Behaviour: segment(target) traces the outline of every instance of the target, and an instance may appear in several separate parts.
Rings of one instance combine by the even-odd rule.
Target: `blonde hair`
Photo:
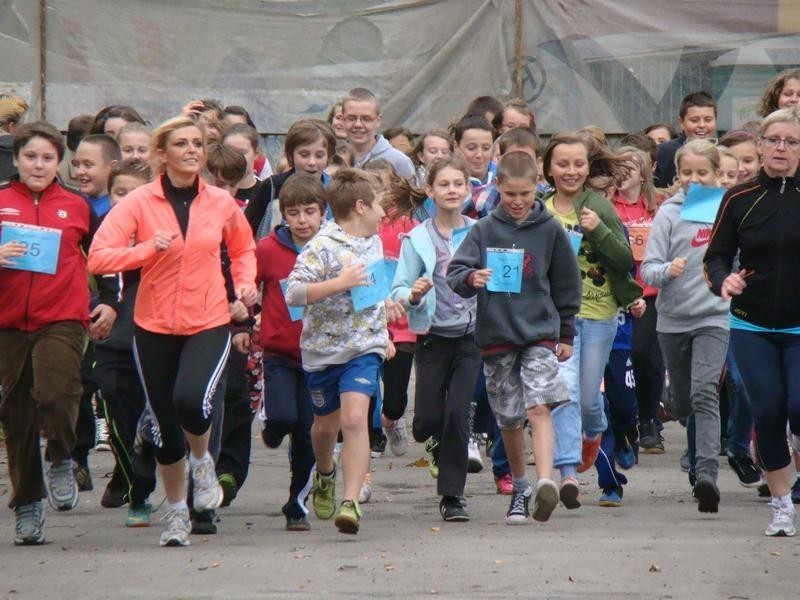
[[[618,149],[618,153],[630,158],[636,163],[640,170],[641,184],[641,193],[644,197],[647,210],[652,213],[656,211],[655,195],[656,195],[652,172],[652,163],[649,153],[633,146],[623,146]]]
[[[178,116],[164,122],[154,131],[150,140],[150,154],[154,171],[159,174],[163,172],[164,166],[157,158],[159,150],[165,151],[169,137],[174,131],[187,127],[195,127],[200,130],[203,141],[203,147],[205,151],[206,139],[206,134],[202,123],[185,116]]]
[[[718,171],[720,167],[720,153],[718,148],[711,141],[704,139],[695,139],[688,142],[678,149],[675,156],[675,165],[677,170],[680,171],[680,160],[687,155],[695,155],[700,156],[708,160],[714,171]]]
[[[800,108],[796,105],[794,106],[781,109],[775,111],[766,116],[761,122],[760,131],[760,135],[763,136],[771,125],[784,122],[793,123],[800,126]]]
[[[29,108],[27,102],[21,97],[10,95],[0,95],[0,130],[5,130],[10,123],[15,125],[19,123]]]

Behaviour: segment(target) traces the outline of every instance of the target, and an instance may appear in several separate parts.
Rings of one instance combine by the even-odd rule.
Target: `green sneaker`
[[[150,520],[152,511],[152,507],[148,502],[140,505],[130,505],[125,523],[126,527],[136,528],[145,527],[149,527],[151,523]]]
[[[357,534],[359,529],[359,523],[362,513],[356,500],[346,500],[341,503],[335,519],[335,524],[339,531],[343,533],[353,534]]]
[[[429,468],[430,475],[437,480],[439,474],[438,457],[439,443],[434,438],[430,438],[425,445],[425,450],[428,456]]]
[[[228,507],[238,494],[238,485],[233,475],[229,473],[223,473],[218,476],[218,481],[223,492],[223,499],[220,507]]]
[[[335,470],[330,478],[322,478],[317,470],[313,473],[312,505],[316,516],[320,519],[326,520],[331,518],[335,511]]]

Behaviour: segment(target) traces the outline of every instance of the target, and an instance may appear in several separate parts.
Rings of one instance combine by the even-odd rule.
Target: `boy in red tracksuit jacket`
[[[304,246],[319,230],[326,206],[324,190],[318,176],[306,173],[298,173],[290,177],[281,189],[279,200],[280,211],[286,223],[275,228],[270,235],[259,242],[256,249],[257,267],[256,283],[263,286],[260,338],[263,349],[264,381],[264,402],[260,416],[264,424],[262,435],[265,444],[272,449],[278,447],[286,434],[291,436],[290,466],[291,472],[289,500],[281,509],[286,518],[286,530],[303,531],[310,529],[305,503],[311,488],[311,473],[315,462],[310,433],[313,420],[312,405],[301,364],[300,339],[302,328],[302,308],[288,307],[285,300],[285,282],[294,267],[297,256]]]

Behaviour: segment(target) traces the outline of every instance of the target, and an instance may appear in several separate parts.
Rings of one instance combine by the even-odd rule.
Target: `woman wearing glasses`
[[[767,536],[795,535],[795,510],[791,502],[790,487],[794,470],[786,440],[786,421],[795,435],[800,434],[800,307],[793,297],[800,286],[800,185],[797,172],[800,155],[800,108],[795,106],[775,111],[763,120],[758,145],[763,165],[756,179],[734,187],[726,193],[719,210],[704,261],[707,280],[713,292],[731,301],[730,328],[730,343],[752,402],[759,454],[772,497],[773,518],[765,532]],[[738,252],[739,266],[733,267]]]

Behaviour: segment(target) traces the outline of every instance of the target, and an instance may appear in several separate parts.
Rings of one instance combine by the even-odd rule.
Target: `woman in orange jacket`
[[[190,523],[186,502],[185,447],[188,441],[195,511],[216,509],[222,501],[222,492],[215,475],[214,462],[208,452],[212,396],[226,363],[230,344],[230,310],[220,263],[220,244],[226,243],[232,263],[231,269],[237,297],[249,306],[256,301],[254,242],[245,217],[227,192],[205,184],[199,176],[205,160],[204,132],[189,118],[179,117],[165,122],[153,134],[150,152],[162,174],[156,180],[133,191],[108,214],[96,236],[89,253],[89,269],[95,273],[108,273],[141,268],[142,273],[135,311],[134,355],[147,399],[156,420],[153,433],[159,469],[169,504],[161,546],[187,546]]]

